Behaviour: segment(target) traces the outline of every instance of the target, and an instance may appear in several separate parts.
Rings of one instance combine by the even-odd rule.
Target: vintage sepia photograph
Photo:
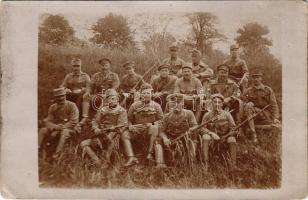
[[[222,9],[210,10],[200,2],[204,9],[170,9],[166,11],[158,8],[153,12],[147,12],[147,5],[143,4],[144,10],[140,9],[129,12],[119,12],[116,6],[96,12],[47,12],[40,14],[38,26],[38,71],[37,90],[38,144],[37,148],[38,158],[39,187],[68,188],[187,189],[227,188],[250,189],[276,189],[281,187],[282,171],[282,75],[281,48],[283,44],[281,28],[281,21],[274,17],[270,18],[251,7],[247,7],[246,15],[227,12]]]

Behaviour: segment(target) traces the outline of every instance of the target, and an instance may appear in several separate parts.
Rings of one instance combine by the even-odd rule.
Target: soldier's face
[[[262,82],[262,76],[256,75],[258,76],[252,76],[252,79],[253,85],[257,86],[261,84]]]
[[[101,66],[102,64],[102,70],[105,70],[103,71],[108,70],[110,69],[110,63],[107,61],[102,61]]]
[[[219,70],[218,73],[218,78],[223,78],[224,79],[228,77],[228,72],[224,70]]]
[[[150,101],[151,99],[152,94],[152,90],[150,89],[144,89],[146,90],[142,90],[141,95],[141,99],[145,101]]]
[[[111,107],[116,106],[118,103],[118,97],[116,96],[109,96],[107,99],[108,106]]]
[[[177,55],[177,49],[170,49],[170,52],[169,50],[171,57],[176,57]]]
[[[80,72],[81,70],[81,65],[73,65],[73,72],[76,73]]]
[[[129,66],[125,69],[127,74],[133,74],[134,73],[134,69],[132,64],[131,66]]]
[[[170,71],[166,68],[164,68],[159,71],[161,77],[165,77],[164,78],[168,76],[169,72]]]
[[[192,75],[192,70],[188,68],[184,68],[182,71],[183,73],[183,77],[186,79],[190,79]]]
[[[234,49],[230,50],[230,53],[232,57],[237,57],[238,55],[238,50],[237,49]]]
[[[192,55],[192,62],[195,63],[199,63],[201,58],[197,55]]]
[[[67,96],[64,95],[56,97],[55,102],[56,100],[56,102],[59,106],[63,106],[65,103],[66,97]]]
[[[223,104],[222,99],[218,98],[215,98],[212,100],[213,108],[215,111],[219,111],[223,109],[222,108]]]

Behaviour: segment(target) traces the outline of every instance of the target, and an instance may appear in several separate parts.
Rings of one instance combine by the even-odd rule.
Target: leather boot
[[[236,156],[237,152],[235,151],[237,151],[236,147],[236,143],[229,143],[229,147],[231,159],[231,165],[233,168],[236,167]]]
[[[101,162],[95,153],[89,146],[85,146],[83,149],[83,150],[91,159],[97,166],[101,164]]]
[[[83,101],[82,104],[82,121],[81,119],[80,124],[85,124],[87,122],[89,110],[90,108],[90,102],[86,101]]]
[[[68,131],[67,130],[63,130],[60,134],[61,134],[56,150],[55,154],[56,153],[57,154],[62,151],[63,148],[66,141],[69,137],[70,135]]]
[[[154,148],[155,156],[155,160],[157,164],[163,164],[164,162],[164,152],[161,144],[155,144]]]
[[[138,162],[137,158],[135,158],[132,147],[131,143],[129,139],[124,139],[123,142],[123,144],[126,155],[128,158],[127,162],[123,165],[126,166],[130,166],[134,164],[138,163]]]
[[[208,171],[208,167],[209,163],[208,164],[209,156],[208,150],[209,148],[209,142],[210,141],[206,140],[201,141],[203,142],[202,147],[203,156],[204,160],[204,172],[207,172]]]

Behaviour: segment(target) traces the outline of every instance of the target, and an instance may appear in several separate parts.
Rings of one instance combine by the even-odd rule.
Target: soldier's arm
[[[61,87],[65,87],[66,89],[67,85],[67,81],[69,77],[69,74],[67,74],[64,79],[61,85],[59,86]]]
[[[63,125],[63,128],[71,129],[75,127],[78,123],[79,119],[79,111],[75,103],[73,103],[69,108],[69,117],[68,122]]]
[[[175,82],[174,94],[175,93],[181,93],[180,90],[181,92],[180,87],[180,81],[179,80],[181,79],[177,79]]]
[[[155,107],[156,111],[156,122],[154,123],[159,124],[160,123],[164,116],[163,113],[161,106],[157,103],[155,104],[156,106],[155,105],[156,109]]]
[[[117,74],[114,74],[112,86],[113,89],[117,90],[120,84],[120,82],[119,78]]]
[[[92,122],[92,130],[100,129],[100,124],[101,112],[102,111],[98,110]]]
[[[133,115],[135,104],[132,104],[129,109],[127,115],[129,123],[129,124],[133,124],[132,123],[134,119],[134,113]]]
[[[48,115],[46,119],[44,121],[46,125],[46,127],[50,128],[52,129],[57,128],[57,124],[53,123],[54,119],[55,119],[54,116],[54,107],[53,105],[49,107],[48,111]]]
[[[197,94],[204,94],[203,87],[201,81],[198,79],[196,79],[196,86]]]
[[[124,126],[128,125],[128,119],[126,111],[124,109],[124,111],[120,113],[118,118],[117,125],[117,126],[121,126],[124,125]]]
[[[279,117],[279,109],[276,99],[274,92],[273,93],[272,89],[270,89],[270,102],[272,114],[274,120],[277,119],[278,121]]]
[[[204,123],[209,121],[211,117],[210,112],[206,112],[208,113],[205,113],[202,119],[202,122],[200,123]],[[208,127],[208,124],[205,124],[202,128],[202,129],[204,133],[208,133],[209,131],[207,127]]]
[[[163,138],[167,138],[166,133],[165,135],[166,127],[168,122],[168,118],[169,117],[165,116],[162,121],[161,125],[159,129],[159,137]]]
[[[228,120],[229,128],[232,129],[236,127],[235,121],[234,120],[232,116],[229,112],[226,112],[226,115]]]
[[[188,114],[188,119],[189,127],[192,128],[196,127],[198,125],[195,117],[192,111],[189,111]]]
[[[86,87],[86,93],[91,94],[94,86],[96,84],[94,83],[95,77],[97,75],[94,74],[90,80]]]

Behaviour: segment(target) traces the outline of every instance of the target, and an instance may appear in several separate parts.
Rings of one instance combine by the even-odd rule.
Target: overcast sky
[[[184,38],[188,33],[189,28],[185,17],[181,17],[186,13],[199,11],[206,12],[210,12],[218,17],[218,23],[216,27],[229,38],[226,43],[220,43],[216,44],[215,48],[219,49],[228,54],[228,48],[230,44],[234,42],[234,39],[237,35],[236,31],[245,24],[251,22],[257,22],[268,27],[270,31],[269,37],[273,42],[273,46],[270,51],[278,58],[280,58],[281,38],[282,32],[280,21],[280,16],[283,15],[284,5],[280,2],[266,2],[262,1],[256,2],[248,1],[250,2],[220,2],[212,1],[208,2],[200,1],[189,2],[185,1],[175,2],[130,2],[120,1],[118,2],[85,2],[81,13],[79,9],[74,9],[74,5],[69,9],[55,9],[57,10],[50,9],[48,13],[53,14],[62,14],[67,18],[76,31],[76,36],[82,39],[87,39],[91,37],[92,33],[90,29],[91,25],[95,23],[97,19],[105,16],[110,13],[120,14],[128,18],[133,28],[136,29],[136,40],[140,41],[143,36],[137,26],[144,20],[142,16],[146,15],[150,17],[154,24],[159,24],[158,19],[163,15],[169,14],[172,18],[168,26],[167,31],[171,33],[178,39]],[[156,29],[161,30],[162,26]]]

